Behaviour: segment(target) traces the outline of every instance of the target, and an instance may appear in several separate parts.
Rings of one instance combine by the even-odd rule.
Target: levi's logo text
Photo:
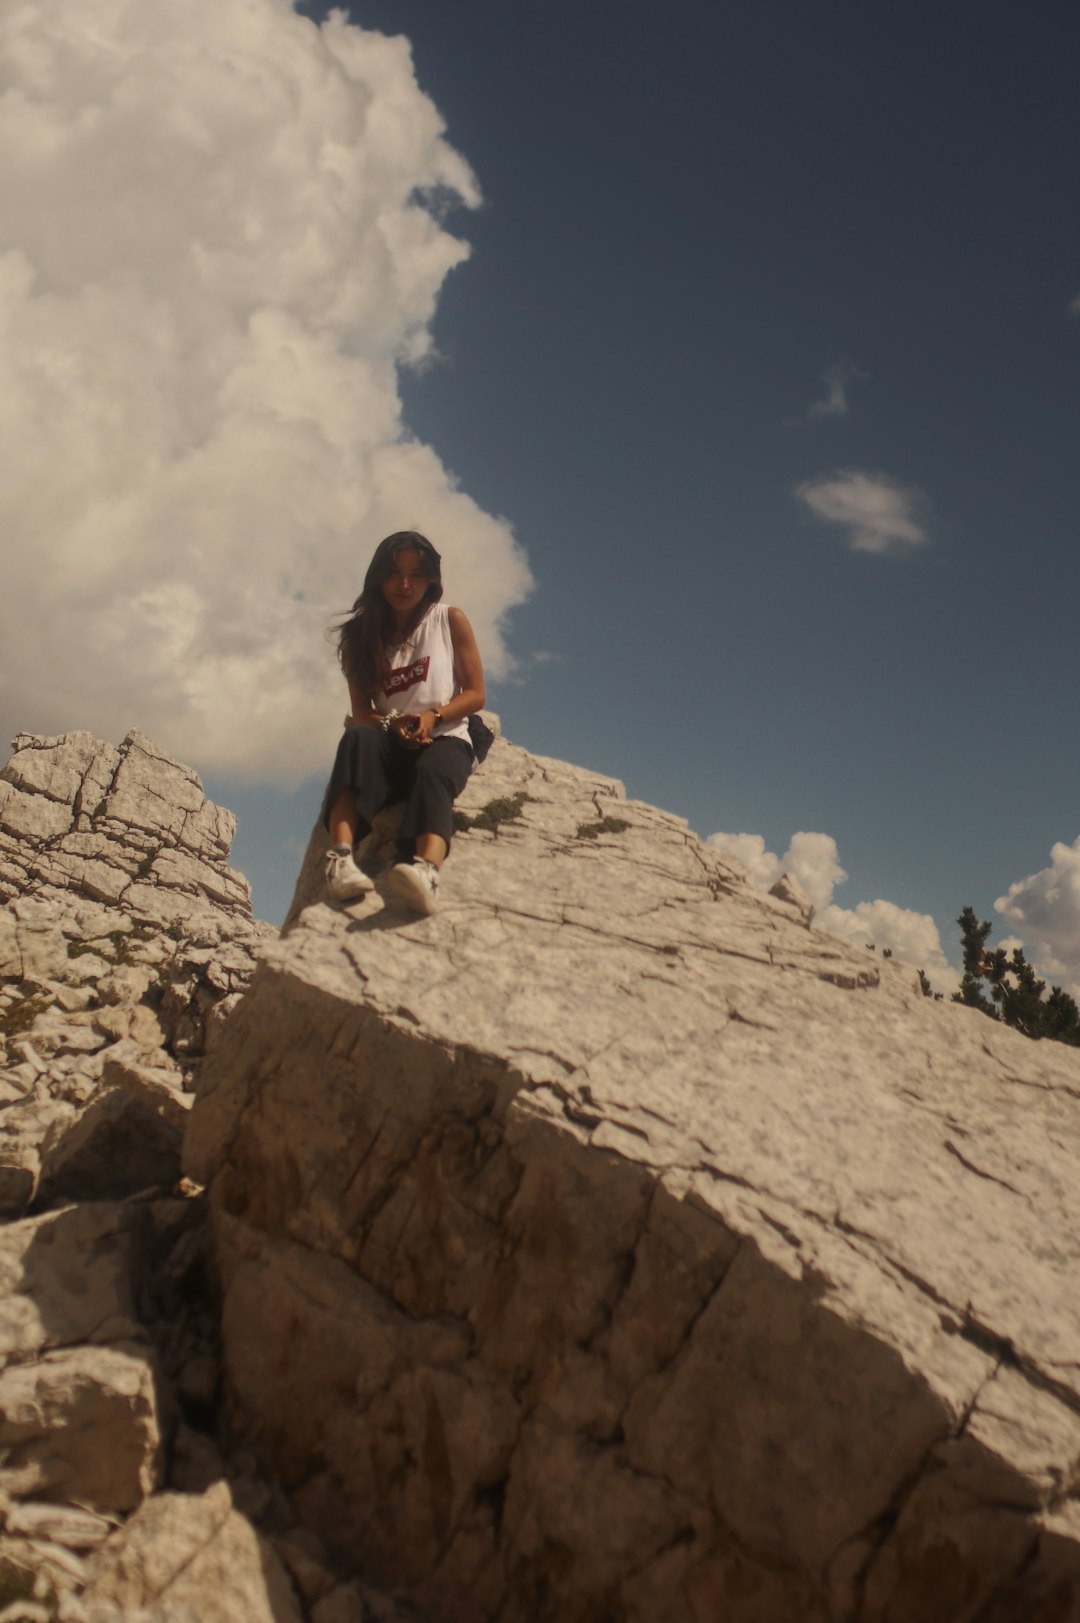
[[[430,656],[424,656],[408,666],[395,669],[388,673],[383,683],[383,692],[387,697],[400,693],[425,680],[427,676],[430,662]]]

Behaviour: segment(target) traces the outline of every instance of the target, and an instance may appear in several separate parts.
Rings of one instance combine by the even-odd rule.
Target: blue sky
[[[431,347],[420,365],[396,371],[404,434],[437,455],[451,488],[512,532],[534,578],[530,596],[517,578],[479,614],[502,635],[489,699],[516,743],[622,777],[629,793],[686,816],[697,832],[760,835],[760,878],[799,831],[821,834],[806,874],[845,931],[883,933],[886,915],[852,911],[877,900],[935,919],[950,957],[964,902],[988,917],[1009,886],[1027,884],[998,934],[1019,936],[1069,985],[1080,981],[1080,786],[1073,735],[1080,520],[1077,468],[1080,265],[1077,63],[1080,17],[1074,4],[737,5],[408,0],[365,0],[349,7],[347,33],[359,53],[376,33],[409,40],[417,96],[433,105],[476,184],[418,169],[416,188],[469,257],[434,274],[419,316]],[[202,764],[208,789],[242,818],[234,859],[253,881],[256,912],[279,919],[321,787],[321,770],[283,786],[280,762],[230,761],[226,744]],[[354,571],[339,550],[337,601],[352,598],[375,541],[357,515]],[[463,608],[506,563],[494,542],[459,593]],[[439,542],[470,552],[461,512]],[[376,82],[376,98],[405,72],[398,57]],[[928,941],[898,918],[898,945]],[[348,354],[363,346],[342,326],[335,339]],[[267,0],[268,30],[284,9]]]

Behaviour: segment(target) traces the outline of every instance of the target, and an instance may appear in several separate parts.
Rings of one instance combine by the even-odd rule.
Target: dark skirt
[[[453,802],[467,782],[473,763],[473,751],[461,738],[436,738],[431,744],[417,747],[404,744],[394,733],[371,725],[346,728],[340,742],[323,803],[322,822],[328,827],[330,811],[343,787],[355,791],[358,822],[357,840],[368,833],[377,814],[390,802],[404,801],[404,810],[397,844],[403,857],[413,856],[416,838],[426,834],[439,835],[449,848],[453,833]]]

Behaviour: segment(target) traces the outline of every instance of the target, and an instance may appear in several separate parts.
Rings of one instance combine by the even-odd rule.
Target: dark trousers
[[[458,738],[438,738],[427,746],[409,747],[392,733],[371,725],[347,728],[340,741],[323,806],[323,822],[328,828],[330,811],[343,787],[355,791],[359,840],[370,830],[376,814],[392,801],[404,801],[405,807],[398,837],[398,848],[404,858],[414,853],[416,837],[428,834],[439,835],[449,848],[453,833],[453,802],[468,780],[473,758],[471,747]]]

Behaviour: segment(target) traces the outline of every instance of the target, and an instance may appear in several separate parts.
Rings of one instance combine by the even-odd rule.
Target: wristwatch
[[[434,725],[442,724],[443,718],[441,710],[433,709],[432,713],[434,717]]]

